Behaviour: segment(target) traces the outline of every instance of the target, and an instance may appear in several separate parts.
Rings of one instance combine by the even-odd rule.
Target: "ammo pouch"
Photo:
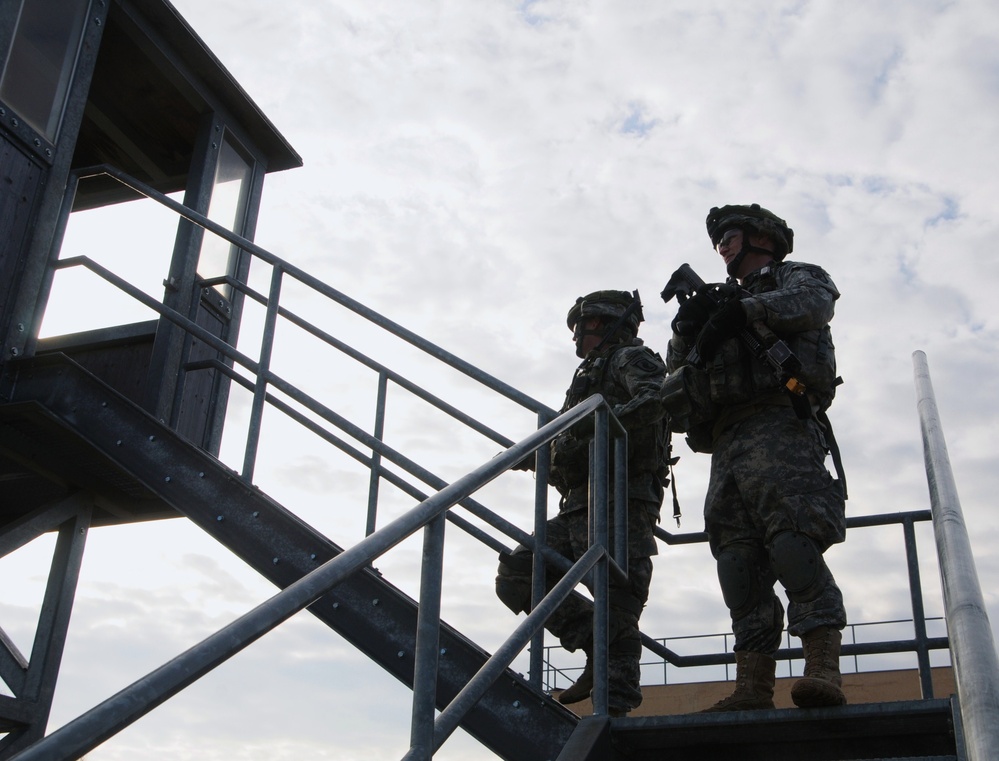
[[[550,482],[563,494],[569,490],[586,484],[589,478],[589,439],[580,440],[566,434],[562,434],[553,441],[551,460],[551,469],[549,477]]]
[[[711,399],[709,379],[704,370],[691,365],[684,365],[666,376],[661,391],[662,402],[669,418],[670,431],[688,434],[688,444],[696,451],[709,451],[711,437],[711,430],[718,411],[717,407]],[[706,431],[707,442],[700,442]]]
[[[787,343],[800,362],[801,369],[797,376],[804,383],[809,394],[822,408],[828,407],[834,397],[836,385],[842,381],[836,375],[835,351],[829,326],[825,325],[821,330],[809,331],[787,337]]]

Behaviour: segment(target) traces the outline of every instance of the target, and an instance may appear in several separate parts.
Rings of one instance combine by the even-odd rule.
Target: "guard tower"
[[[68,217],[75,212],[117,205],[124,211],[141,196],[103,170],[121,171],[248,239],[253,238],[265,174],[301,166],[301,159],[167,0],[25,0],[0,4],[0,276],[0,399],[7,401],[15,379],[9,363],[58,351],[203,450],[217,453],[229,381],[214,369],[183,373],[180,368],[216,355],[164,317],[67,335],[54,342],[38,341],[39,328],[54,280],[52,264],[58,260]],[[140,498],[90,499],[84,514],[59,513],[79,491],[79,479],[23,465],[18,445],[0,449],[0,528],[15,547],[40,531],[59,530],[62,537],[30,668],[25,657],[3,648],[3,674],[19,693],[3,713],[16,719],[0,750],[2,756],[40,736],[47,719],[87,526],[180,515],[159,501]],[[226,342],[234,342],[239,329],[242,299],[230,283],[247,279],[249,258],[240,250],[178,216],[172,248],[160,261],[161,304]],[[47,456],[82,474],[93,465],[83,450],[54,448]],[[86,292],[73,295],[81,311],[92,305]],[[140,259],[148,252],[138,246],[131,254]]]
[[[135,201],[137,194],[99,169],[107,164],[202,213],[238,235],[253,239],[265,173],[301,166],[301,159],[167,0],[25,0],[0,9],[0,148],[5,189],[0,201],[0,361],[57,348],[205,450],[217,452],[227,397],[227,381],[212,369],[182,376],[178,368],[212,354],[202,343],[187,341],[168,319],[112,326],[64,338],[54,346],[35,341],[53,281],[47,265],[58,258],[68,216],[73,212]],[[162,261],[162,304],[233,344],[240,328],[241,298],[224,279],[246,280],[250,258],[236,248],[181,219],[169,261]],[[214,284],[200,288],[198,278],[216,278]],[[76,294],[83,309],[87,294]]]

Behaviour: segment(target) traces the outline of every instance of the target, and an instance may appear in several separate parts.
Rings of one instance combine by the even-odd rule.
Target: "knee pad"
[[[810,602],[820,595],[828,577],[828,570],[823,558],[813,540],[801,533],[792,531],[785,531],[776,535],[769,548],[770,561],[772,569],[787,593],[789,599],[798,603]]]
[[[758,603],[760,598],[760,584],[758,564],[744,552],[731,548],[726,548],[720,552],[717,558],[717,573],[725,604],[730,610],[733,620],[747,615]]]
[[[526,612],[530,606],[531,592],[532,554],[530,550],[519,546],[513,553],[500,552],[498,570],[495,582],[495,589],[497,597],[509,608],[515,613]]]
[[[517,576],[510,576],[499,573],[495,581],[495,592],[500,601],[515,613],[527,612],[531,598],[531,587],[530,578],[525,579]]]

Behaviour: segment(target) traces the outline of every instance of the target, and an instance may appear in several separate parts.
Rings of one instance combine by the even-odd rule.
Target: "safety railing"
[[[915,530],[915,523],[931,520],[931,511],[909,511],[911,512],[864,516],[852,516],[847,519],[847,530],[895,525],[902,527],[914,632],[912,639],[857,643],[844,643],[841,653],[846,656],[872,655],[910,652],[915,653],[922,695],[926,698],[933,698],[933,691],[929,654],[931,650],[947,649],[949,645],[947,637],[930,637],[927,632]],[[645,649],[660,657],[663,669],[668,665],[680,668],[728,665],[735,662],[735,656],[726,645],[717,652],[708,654],[682,655],[667,647],[664,641],[642,636]],[[655,535],[668,546],[707,543],[707,536],[702,531],[674,535],[657,526]],[[545,665],[545,684],[552,689],[559,673],[573,674],[572,670],[553,666],[549,656]],[[777,660],[801,659],[802,655],[801,647],[788,647],[778,650]],[[548,654],[557,652],[558,648],[550,647]]]
[[[734,658],[729,657],[734,638],[730,631],[715,633],[653,638],[655,642],[664,648],[672,647],[678,650],[694,649],[701,654],[681,657],[689,659],[682,665],[674,664],[666,658],[649,658],[642,661],[643,686],[665,685],[707,681],[702,670],[709,668],[720,677],[714,681],[732,681],[735,677],[733,668]],[[860,657],[919,652],[916,637],[908,639],[875,639],[876,635],[861,636],[863,632],[879,629],[897,630],[901,628],[911,629],[915,632],[929,624],[944,625],[944,617],[932,617],[920,622],[910,619],[848,623],[844,631],[842,656],[853,660],[852,673],[862,673],[871,669],[862,668]],[[583,667],[579,665],[570,665],[564,649],[557,645],[546,645],[545,650],[543,687],[546,691],[560,691],[577,679]],[[791,636],[785,632],[783,637],[786,646],[778,650],[777,660],[786,671],[786,676],[794,676],[794,664],[800,661],[801,649],[791,647]],[[942,637],[925,637],[925,650],[948,650],[948,638]],[[919,672],[923,699],[934,698],[932,691],[927,695],[925,679]],[[885,670],[878,664],[877,671]],[[658,679],[649,676],[659,675]]]

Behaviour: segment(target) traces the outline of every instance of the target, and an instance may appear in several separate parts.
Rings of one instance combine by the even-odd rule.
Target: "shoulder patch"
[[[644,372],[649,374],[659,372],[663,369],[662,365],[657,363],[646,357],[641,357],[634,361],[631,365]]]
[[[643,373],[648,374],[665,373],[665,365],[657,354],[648,349],[643,347],[640,351],[631,352],[622,366],[624,368],[633,368]]]

